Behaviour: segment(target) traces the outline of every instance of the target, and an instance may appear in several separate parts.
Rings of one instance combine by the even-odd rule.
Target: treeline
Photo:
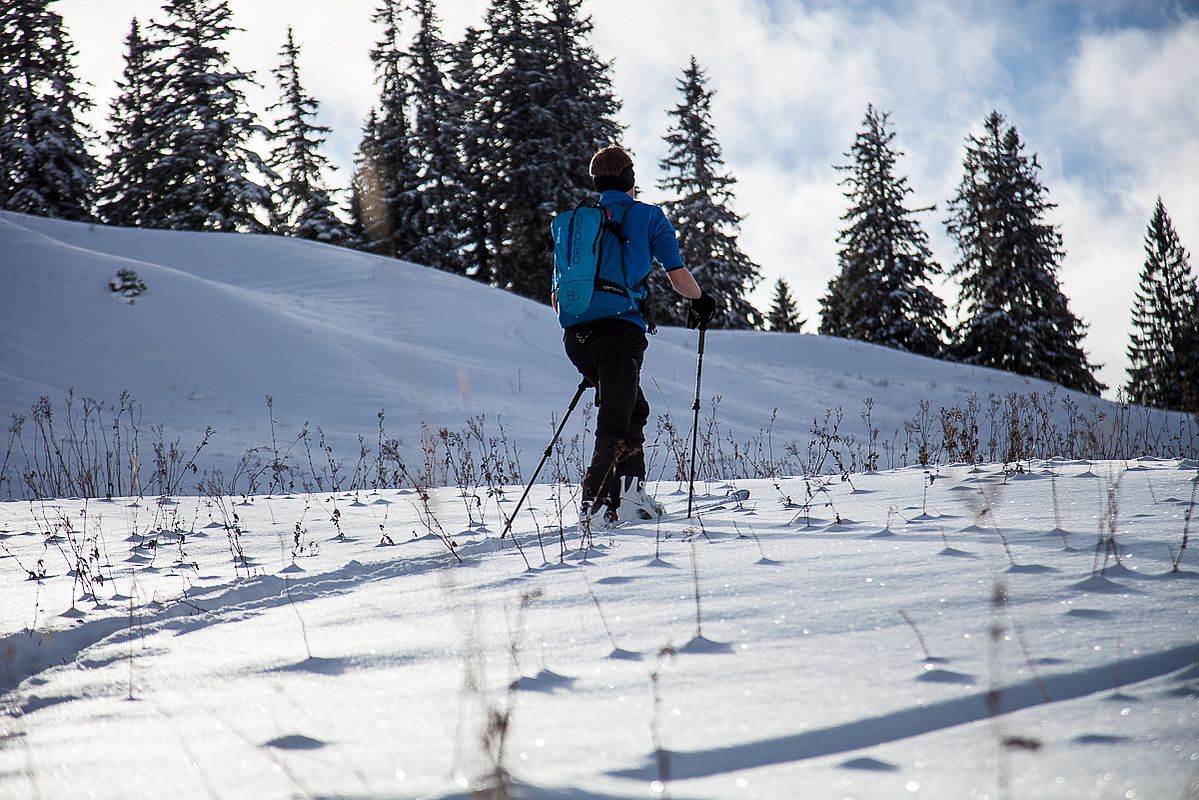
[[[1072,312],[1056,276],[1064,255],[1061,233],[1045,217],[1053,207],[1040,180],[1036,156],[1027,155],[1017,130],[996,110],[985,117],[982,134],[967,137],[961,182],[948,204],[944,223],[959,256],[947,269],[934,260],[918,216],[934,208],[910,208],[905,204],[913,189],[896,167],[898,156],[888,114],[869,106],[843,167],[847,208],[839,236],[839,268],[821,302],[820,333],[871,342],[919,354],[1046,379],[1092,395],[1103,390],[1081,345],[1086,327]],[[1128,383],[1123,388],[1132,403],[1199,413],[1199,295],[1186,252],[1159,197],[1145,237],[1146,257],[1134,306]],[[947,273],[959,281],[958,325],[949,325],[944,302],[929,287],[930,278]]]
[[[298,65],[300,49],[289,28],[273,75],[280,95],[263,120],[249,109],[243,90],[254,78],[233,65],[223,43],[235,28],[227,0],[166,0],[159,20],[133,21],[125,41],[125,68],[102,138],[86,128],[78,116],[91,107],[73,72],[73,48],[51,0],[11,0],[0,9],[0,208],[47,216],[148,228],[274,233],[353,247],[454,272],[540,301],[548,297],[552,264],[546,235],[550,216],[593,194],[585,169],[592,152],[621,138],[620,103],[611,86],[611,66],[593,51],[582,0],[491,0],[482,21],[453,43],[443,37],[434,0],[379,0],[373,18],[380,35],[371,52],[379,94],[364,126],[349,190],[330,187],[318,101],[305,90]],[[1060,233],[1044,219],[1052,205],[1016,130],[996,111],[967,142],[962,181],[943,221],[958,245],[959,261],[945,269],[934,261],[918,217],[928,210],[905,205],[912,190],[899,171],[887,114],[870,107],[841,169],[848,206],[838,238],[840,268],[821,301],[820,332],[1040,377],[1092,394],[1102,389],[1081,346],[1086,327],[1071,312],[1056,275],[1064,255]],[[724,300],[716,323],[723,327],[796,331],[805,327],[785,280],[777,281],[771,310],[764,315],[746,299],[763,275],[738,244],[741,218],[733,209],[735,179],[725,167],[711,119],[712,91],[702,68],[693,57],[678,80],[679,99],[664,137],[669,153],[659,164],[667,214],[677,227],[684,257],[702,285]],[[1134,312],[1129,395],[1135,401],[1172,408],[1199,408],[1199,302],[1185,252],[1160,201],[1146,237],[1147,257]],[[956,327],[928,282],[946,272],[961,284]],[[659,321],[681,323],[684,311],[659,273],[654,294]]]

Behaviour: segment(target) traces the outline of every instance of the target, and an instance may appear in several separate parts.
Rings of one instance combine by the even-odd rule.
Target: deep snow
[[[1197,462],[1149,458],[899,469],[832,477],[737,481],[751,499],[706,510],[700,519],[628,525],[584,543],[575,528],[577,485],[538,485],[514,523],[515,539],[498,537],[522,487],[464,497],[458,488],[317,493],[183,496],[0,502],[0,798],[467,797],[495,774],[498,728],[508,731],[499,761],[525,798],[1011,798],[1171,800],[1199,795],[1199,567],[1193,542],[1172,570],[1196,497]],[[43,394],[59,402],[69,389],[112,404],[124,389],[142,403],[142,420],[194,444],[208,425],[218,430],[201,466],[222,470],[271,439],[265,396],[270,395],[283,442],[310,421],[351,461],[361,434],[373,445],[377,411],[386,408],[388,433],[416,449],[421,425],[458,429],[469,416],[503,417],[527,476],[576,384],[547,308],[453,276],[385,259],[281,238],[123,230],[0,214],[0,412],[24,413]],[[721,426],[740,441],[756,434],[779,408],[773,441],[807,440],[811,419],[842,405],[847,430],[861,435],[862,400],[875,398],[874,421],[886,439],[928,401],[937,406],[1049,388],[1041,382],[822,337],[712,331],[708,338],[704,397],[721,396]],[[686,429],[694,385],[695,333],[666,329],[651,344],[644,378],[652,405]],[[149,290],[130,305],[105,288],[123,267],[138,271]],[[685,487],[665,480],[653,488],[673,513],[686,508]],[[703,500],[719,501],[733,485],[701,481]],[[655,474],[670,474],[668,452],[654,451]],[[1181,417],[1153,413],[1136,419],[1176,426]],[[1116,406],[1073,396],[1110,415]],[[581,413],[567,436],[586,432]]]
[[[503,422],[527,475],[575,390],[578,378],[562,352],[561,333],[549,307],[456,276],[367,254],[281,237],[120,229],[0,213],[0,414],[26,413],[40,396],[49,396],[61,418],[68,389],[113,406],[124,390],[139,402],[144,440],[153,424],[190,451],[210,425],[216,431],[198,466],[230,475],[246,450],[269,446],[271,432],[265,396],[273,396],[277,440],[286,448],[305,426],[320,426],[337,454],[353,470],[360,434],[374,450],[380,409],[386,410],[386,436],[398,438],[406,458],[419,461],[421,425],[459,431],[470,417],[483,414],[492,436]],[[777,453],[794,441],[805,450],[813,422],[839,406],[845,412],[841,432],[865,442],[864,400],[874,399],[873,420],[882,442],[903,444],[903,428],[926,399],[935,411],[978,395],[983,406],[1010,393],[1051,392],[1047,383],[994,370],[957,365],[856,342],[809,335],[714,331],[708,334],[702,391],[705,417],[717,396],[723,435],[744,443],[771,425]],[[668,413],[680,430],[689,427],[695,385],[696,339],[694,331],[664,328],[651,342],[642,379],[655,418]],[[122,267],[135,270],[149,288],[131,304],[108,290],[108,283]],[[1115,418],[1114,404],[1058,389],[1058,418],[1065,399]],[[1178,426],[1182,418],[1151,411],[1153,425]],[[880,466],[900,466],[902,458],[883,452]],[[580,412],[566,435],[583,430]],[[660,466],[667,459],[660,450],[650,455]],[[194,480],[180,488],[194,494]]]
[[[901,470],[835,479],[742,482],[751,499],[707,511],[701,520],[627,525],[581,545],[569,506],[558,530],[557,490],[567,505],[574,487],[538,487],[516,525],[519,543],[499,540],[500,510],[484,499],[485,527],[470,526],[456,489],[435,490],[428,515],[413,491],[226,500],[0,503],[4,713],[0,718],[0,797],[463,797],[491,771],[481,732],[494,709],[511,712],[503,763],[527,797],[871,798],[1188,798],[1199,789],[1199,661],[1196,554],[1191,546],[1176,573],[1169,562],[1195,498],[1195,464],[1150,460],[1130,463],[1032,463],[1006,475],[1000,467]],[[101,552],[94,600],[73,587],[70,535]],[[234,561],[225,528],[236,512],[247,565]],[[687,506],[675,483],[656,487],[672,511]],[[1116,557],[1096,557],[1101,531],[1114,531]],[[453,539],[460,564],[421,520]],[[695,586],[700,589],[702,638],[697,636]],[[24,580],[40,558],[47,577]],[[297,523],[303,550],[292,559]],[[729,487],[700,487],[716,498]],[[514,492],[498,506],[510,513]]]

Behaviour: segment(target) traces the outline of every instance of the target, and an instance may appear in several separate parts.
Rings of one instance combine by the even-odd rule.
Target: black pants
[[[581,374],[597,387],[596,398],[598,413],[594,454],[583,481],[583,500],[606,504],[613,509],[619,504],[620,477],[645,478],[644,429],[649,417],[649,407],[639,383],[640,372],[647,344],[646,334],[637,324],[620,319],[604,319],[566,329],[564,336],[565,353]]]

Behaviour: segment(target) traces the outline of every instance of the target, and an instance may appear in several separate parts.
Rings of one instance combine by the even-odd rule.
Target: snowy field
[[[527,476],[574,392],[579,378],[563,354],[560,328],[548,307],[453,275],[380,257],[282,237],[123,229],[0,213],[0,416],[26,415],[42,395],[54,403],[56,434],[65,435],[65,397],[74,388],[77,417],[84,397],[107,406],[106,422],[124,391],[136,402],[142,448],[142,482],[150,492],[152,425],[190,454],[210,427],[215,431],[198,460],[199,473],[221,471],[228,483],[249,449],[261,460],[274,438],[296,471],[310,471],[299,435],[307,424],[319,469],[318,427],[339,460],[348,485],[360,452],[358,436],[376,452],[381,409],[387,433],[408,461],[420,461],[422,428],[461,431],[470,418],[483,415],[487,436],[505,432]],[[791,472],[806,466],[814,421],[825,427],[826,411],[841,409],[845,458],[871,450],[863,413],[870,398],[878,467],[915,464],[917,445],[904,426],[940,432],[938,409],[980,403],[979,435],[985,444],[993,428],[989,409],[1012,394],[1053,396],[1052,424],[1069,429],[1068,402],[1092,419],[1106,415],[1096,434],[1111,437],[1123,411],[1115,404],[1013,374],[920,357],[873,345],[812,335],[711,331],[707,339],[702,390],[706,431],[714,398],[719,397],[720,439],[744,444],[770,427],[776,457],[794,442],[799,453]],[[659,426],[665,414],[685,434],[695,391],[696,333],[668,327],[651,339],[642,378],[651,409],[651,458],[661,470],[668,460]],[[1184,416],[1136,409],[1130,427],[1153,431],[1154,444],[1135,445],[1119,456],[1196,454],[1199,428]],[[131,304],[106,288],[119,269],[136,270],[148,289]],[[11,463],[8,483],[0,487],[0,497],[21,496]],[[581,411],[572,421],[566,437],[584,432]],[[920,420],[920,401],[928,401],[932,415]],[[196,478],[178,488],[194,495]],[[24,432],[30,446],[33,421],[27,419]]]
[[[1197,487],[1195,420],[1068,393],[1037,381],[826,337],[711,331],[704,366],[703,475],[729,465],[768,475],[794,442],[792,464],[844,475],[702,482],[699,519],[685,519],[686,489],[674,481],[695,388],[695,332],[667,328],[651,341],[643,381],[655,414],[648,458],[669,518],[580,537],[577,484],[538,484],[505,538],[504,521],[526,481],[577,383],[548,308],[468,280],[393,260],[276,237],[125,230],[0,214],[0,414],[26,416],[21,440],[6,436],[0,469],[0,800],[35,798],[678,798],[1179,800],[1199,797],[1199,558],[1189,537]],[[964,442],[972,417],[938,414],[977,402],[980,448],[996,431],[994,410],[1038,393],[1017,431],[1027,449],[1058,450],[1064,430],[1097,452],[1119,449],[1130,458],[912,467],[922,443],[944,462],[945,420]],[[78,483],[46,500],[21,500],[38,399],[45,396],[75,477],[95,467],[101,497],[113,453],[127,498],[81,500]],[[441,461],[441,480],[461,488],[376,488],[379,413],[413,471],[430,458],[421,430],[456,432],[482,414],[487,437],[508,437]],[[542,479],[578,471],[592,420],[584,403]],[[121,418],[119,446],[94,415],[80,436],[62,401],[73,388],[75,423],[88,397],[111,413],[128,391],[137,409]],[[157,436],[188,454],[213,428],[195,468],[156,482],[149,445]],[[134,269],[148,287],[133,303],[106,290],[119,269]],[[129,461],[134,422],[142,436],[136,468]],[[482,458],[505,469],[483,481]],[[871,449],[882,471],[861,471]],[[315,465],[298,433],[310,429]]]
[[[1019,798],[1183,800],[1199,793],[1199,556],[1192,545],[1172,569],[1196,495],[1196,463],[1147,459],[1135,462],[1034,462],[1006,472],[998,466],[895,470],[833,479],[741,482],[750,499],[710,506],[733,487],[705,484],[699,520],[685,520],[686,496],[674,482],[656,486],[673,516],[660,524],[629,524],[583,542],[575,526],[573,487],[537,487],[508,540],[498,535],[516,497],[464,499],[453,489],[355,494],[0,503],[0,704],[0,798],[526,797],[531,798]],[[498,771],[508,775],[511,794],[477,793]]]

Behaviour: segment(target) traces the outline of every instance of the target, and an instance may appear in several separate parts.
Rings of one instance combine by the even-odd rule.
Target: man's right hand
[[[688,329],[695,329],[706,330],[716,311],[716,300],[710,295],[702,291],[700,297],[690,301],[686,324]]]

